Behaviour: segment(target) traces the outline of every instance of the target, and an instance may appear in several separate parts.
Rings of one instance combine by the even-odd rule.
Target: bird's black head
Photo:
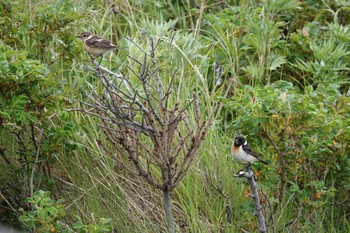
[[[234,141],[234,145],[236,146],[240,146],[246,144],[246,141],[244,137],[242,136],[237,136]]]

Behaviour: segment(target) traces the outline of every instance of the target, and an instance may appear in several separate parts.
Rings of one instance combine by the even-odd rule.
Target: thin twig
[[[30,196],[33,197],[34,193],[34,179],[36,167],[39,159],[41,148],[41,141],[44,129],[40,129],[39,131],[39,135],[36,143],[35,139],[36,138],[32,139],[35,143],[33,144],[36,145],[36,154],[35,161],[32,166],[30,178],[29,189],[30,187]],[[33,129],[34,131],[34,128]]]
[[[290,224],[289,230],[287,231],[288,233],[292,231],[292,228],[294,225],[301,217],[303,209],[303,207],[299,208],[298,214],[296,218],[295,219],[291,221],[286,224],[285,223],[285,228],[289,226]]]
[[[273,213],[273,209],[270,201],[266,194],[263,190],[261,186],[260,192],[261,190],[261,192],[264,196],[266,201],[267,201],[269,209],[269,215],[271,222],[272,229],[272,233],[276,232],[275,231],[275,227]]]
[[[127,40],[131,42],[133,44],[141,51],[148,56],[150,56],[140,45],[130,38],[129,37],[125,37],[126,39]]]

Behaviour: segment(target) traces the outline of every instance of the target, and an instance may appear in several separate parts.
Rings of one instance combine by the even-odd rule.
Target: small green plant
[[[112,219],[110,218],[100,218],[97,223],[84,224],[80,217],[78,216],[76,216],[76,221],[73,226],[73,227],[76,231],[74,232],[81,233],[97,233],[110,232],[113,230],[111,224]]]
[[[19,221],[26,223],[29,229],[33,230],[35,229],[39,232],[57,232],[57,228],[62,228],[57,226],[57,221],[65,216],[65,211],[62,199],[56,201],[50,198],[50,192],[40,190],[40,191],[36,192],[33,197],[27,198],[27,202],[31,204],[33,211],[25,212],[19,217]],[[70,232],[69,230],[64,232]]]
[[[63,221],[66,214],[64,205],[63,204],[63,199],[55,200],[51,199],[50,192],[40,190],[35,193],[33,197],[30,197],[26,200],[32,205],[32,211],[24,212],[22,208],[23,214],[18,218],[21,222],[25,223],[30,230],[35,230],[35,232],[47,233],[51,232],[66,233],[97,233],[110,232],[112,231],[111,220],[110,218],[100,218],[97,223],[84,224],[82,220],[79,216],[76,216],[76,222],[71,226]]]

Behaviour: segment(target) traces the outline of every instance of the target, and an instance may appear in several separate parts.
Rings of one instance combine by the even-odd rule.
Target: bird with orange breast
[[[243,136],[237,136],[234,141],[231,148],[231,153],[234,159],[242,163],[247,165],[247,169],[253,163],[258,161],[263,163],[264,164],[269,164],[261,159],[260,159],[257,153],[252,150]]]

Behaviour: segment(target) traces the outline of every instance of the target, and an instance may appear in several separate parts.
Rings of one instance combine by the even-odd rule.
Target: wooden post
[[[263,209],[261,204],[257,190],[256,184],[253,172],[252,171],[250,166],[247,166],[247,169],[239,171],[238,174],[239,177],[246,177],[250,187],[251,192],[251,196],[254,202],[255,212],[258,221],[259,231],[262,233],[267,233],[267,230],[265,218],[263,213]]]

